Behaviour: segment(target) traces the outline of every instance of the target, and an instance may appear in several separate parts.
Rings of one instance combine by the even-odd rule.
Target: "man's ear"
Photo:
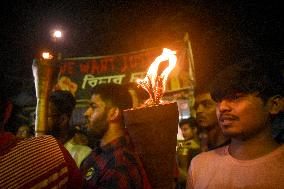
[[[268,102],[269,112],[273,115],[275,115],[282,111],[283,111],[284,107],[284,97],[283,97],[279,95],[276,95],[274,96],[270,98],[269,98]]]
[[[109,111],[109,115],[108,116],[110,121],[120,120],[118,119],[120,119],[120,115],[121,113],[119,108],[117,107],[112,107]]]

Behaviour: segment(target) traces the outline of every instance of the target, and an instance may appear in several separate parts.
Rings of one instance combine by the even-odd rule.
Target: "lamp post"
[[[58,78],[61,59],[61,54],[58,48],[59,42],[61,42],[63,35],[61,30],[53,30],[51,33],[51,38],[53,42],[53,47],[54,55],[49,52],[43,52],[40,58],[34,59],[32,67],[34,79],[36,93],[37,101],[36,111],[35,128],[35,132],[36,136],[42,135],[46,134],[48,129],[47,127],[48,101],[48,97],[54,86]]]
[[[37,101],[36,111],[35,126],[35,132],[36,136],[42,135],[46,134],[47,130],[47,125],[48,103],[48,97],[54,85],[58,75],[59,71],[59,65],[58,63],[49,52],[43,52],[41,57],[33,60],[32,70],[33,70],[34,81],[36,93]]]

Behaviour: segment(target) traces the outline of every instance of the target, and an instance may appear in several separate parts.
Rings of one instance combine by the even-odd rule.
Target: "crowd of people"
[[[2,169],[0,177],[0,188],[130,188],[151,188],[151,187],[141,161],[134,149],[129,136],[124,127],[124,123],[122,117],[122,110],[132,108],[132,98],[127,87],[120,85],[113,83],[97,85],[93,90],[89,106],[84,115],[88,121],[87,128],[87,133],[83,128],[77,127],[73,127],[69,124],[76,102],[74,96],[68,91],[57,90],[51,92],[48,98],[47,128],[46,135],[34,137],[23,134],[22,130],[18,130],[16,136],[9,132],[5,131],[5,126],[9,121],[13,106],[6,96],[1,93],[1,131],[0,135],[1,153],[1,161],[0,165]],[[21,170],[24,174],[16,174]],[[89,146],[93,146],[92,150]]]
[[[267,67],[265,57],[250,57],[237,60],[213,77],[212,83],[206,87],[198,86],[195,90],[194,107],[196,115],[189,118],[180,120],[179,124],[184,140],[178,144],[176,154],[176,164],[177,172],[173,176],[173,187],[179,189],[188,188],[192,189],[211,188],[284,188],[284,181],[282,177],[284,173],[284,146],[282,145],[284,136],[284,85],[282,73],[271,66]],[[22,124],[12,133],[7,130],[13,110],[13,104],[5,94],[1,92],[0,107],[1,112],[0,143],[0,188],[121,188],[125,189],[142,188],[151,188],[144,166],[131,141],[123,120],[122,111],[133,107],[131,95],[126,86],[112,83],[96,85],[92,90],[90,98],[90,103],[84,114],[88,122],[86,129],[69,124],[76,102],[71,92],[57,90],[50,93],[48,100],[47,131],[46,135],[35,137],[28,124]]]

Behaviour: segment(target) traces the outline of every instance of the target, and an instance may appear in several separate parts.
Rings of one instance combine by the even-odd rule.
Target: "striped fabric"
[[[0,189],[6,189],[31,188],[35,189],[44,188],[66,188],[66,184],[68,180],[68,169],[63,155],[57,142],[53,137],[49,136],[43,136],[39,137],[36,137],[24,140],[20,142],[7,153],[0,156]]]

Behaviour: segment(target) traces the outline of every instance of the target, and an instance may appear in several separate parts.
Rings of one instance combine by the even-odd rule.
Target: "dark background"
[[[275,58],[273,62],[283,69],[283,7],[279,1],[234,1],[230,0],[216,1],[185,0],[165,1],[158,0],[148,1],[97,0],[89,1],[78,1],[72,0],[62,1],[24,0],[2,2],[0,19],[1,25],[0,31],[1,41],[0,57],[1,71],[1,92],[14,97],[24,92],[29,95],[34,95],[33,77],[31,68],[33,59],[45,48],[55,48],[61,52],[64,57],[92,56],[106,55],[129,52],[159,46],[165,46],[173,41],[182,39],[187,31],[192,44],[196,72],[197,85],[206,85],[217,71],[230,63],[230,57],[244,52],[238,47],[246,47],[248,51],[257,51],[266,54],[272,54]],[[56,44],[50,39],[50,32],[56,27],[64,30],[64,38]]]

